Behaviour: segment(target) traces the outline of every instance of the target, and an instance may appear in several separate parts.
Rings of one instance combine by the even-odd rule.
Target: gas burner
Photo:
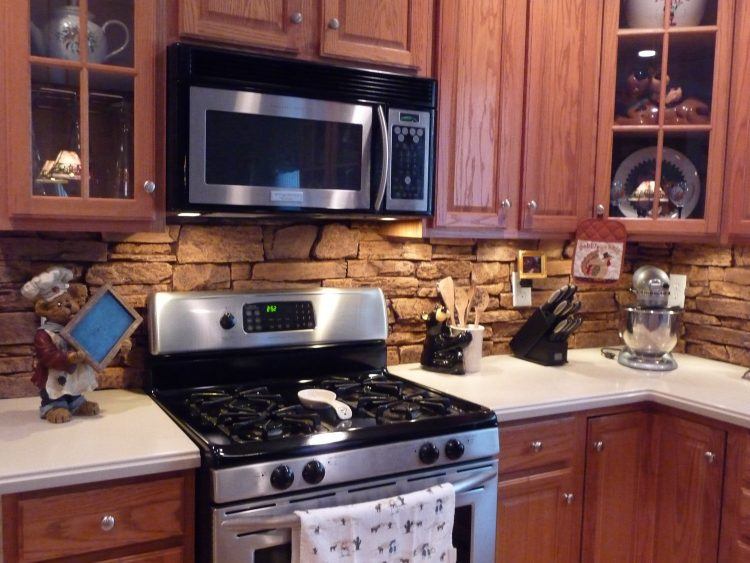
[[[372,393],[389,395],[393,397],[400,397],[404,386],[403,382],[383,379],[379,380],[374,379],[364,384],[367,391]]]
[[[380,424],[416,420],[423,417],[426,413],[419,404],[405,401],[392,401],[392,402],[380,405],[377,409],[377,419]]]

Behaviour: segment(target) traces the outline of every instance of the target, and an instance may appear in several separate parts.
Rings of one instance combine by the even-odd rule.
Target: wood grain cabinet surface
[[[0,89],[0,168],[4,188],[0,202],[0,229],[46,230],[133,231],[158,229],[164,225],[164,186],[157,175],[160,164],[158,141],[163,99],[157,96],[157,58],[160,39],[160,3],[129,0],[102,3],[82,0],[65,8],[69,21],[87,22],[93,45],[102,29],[96,22],[112,20],[117,22],[119,44],[112,33],[109,52],[41,38],[41,30],[60,24],[59,4],[36,2],[4,2],[0,7],[2,33],[0,47],[2,81],[10,87]],[[97,19],[88,19],[90,3]],[[120,39],[127,30],[127,39]]]
[[[440,90],[435,230],[475,236],[511,236],[523,233],[568,233],[574,231],[579,220],[591,215],[594,186],[599,61],[602,14],[600,3],[581,0],[524,0],[476,1],[469,3],[441,2],[438,20],[436,73]]]
[[[720,563],[745,563],[750,562],[750,432],[743,429],[730,430],[727,440],[726,469],[723,498],[719,559]]]
[[[192,471],[65,488],[3,496],[4,553],[6,563],[56,560],[60,558],[74,559],[82,561],[95,560],[165,563],[191,561],[193,556],[194,480]]]
[[[238,2],[231,0],[179,0],[179,36],[200,40],[229,43],[246,47],[279,51],[306,59],[335,59],[396,68],[421,75],[431,75],[431,61],[434,0],[275,0],[259,0],[251,2]]]

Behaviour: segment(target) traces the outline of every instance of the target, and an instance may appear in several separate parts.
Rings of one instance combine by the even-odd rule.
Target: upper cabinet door
[[[597,158],[596,203],[612,217],[623,220],[630,234],[657,237],[661,240],[679,240],[684,237],[719,233],[721,215],[733,25],[735,0],[668,1],[664,0],[605,0],[604,5],[604,23],[602,69],[602,89],[599,117],[599,150]],[[735,54],[740,59],[746,56],[747,44],[737,43]]]
[[[67,226],[73,229],[112,229],[145,228],[156,219],[157,202],[162,201],[155,175],[155,95],[156,17],[154,3],[131,0],[81,0],[75,4],[51,3],[44,0],[31,0],[5,10],[5,51],[10,63],[4,69],[6,83],[14,86],[7,91],[7,134],[13,157],[7,167],[8,213],[13,227],[49,229],[54,221],[70,220]]]
[[[432,45],[433,0],[322,0],[320,52],[321,56],[355,60],[413,69],[424,75],[430,75],[430,56]]]
[[[441,2],[438,29],[436,74],[439,88],[436,200],[435,227],[449,229],[480,228],[484,230],[517,228],[518,161],[520,157],[523,92],[523,48],[525,28],[525,10],[506,7],[506,2],[495,0],[473,0],[469,2]]]
[[[212,40],[270,49],[297,52],[303,47],[304,38],[302,25],[305,21],[305,14],[300,0],[257,0],[247,1],[225,0],[179,0],[179,32],[181,36]]]
[[[735,16],[735,28],[730,101],[725,184],[727,192],[724,198],[724,211],[728,234],[745,239],[750,238],[750,192],[747,188],[750,184],[750,48],[750,2],[739,2],[736,7]]]
[[[588,0],[509,0],[509,4],[524,3],[528,11],[528,33],[525,56],[526,72],[524,147],[522,166],[523,186],[521,216],[522,229],[537,232],[574,232],[580,219],[591,215],[594,187],[602,13],[601,2]]]

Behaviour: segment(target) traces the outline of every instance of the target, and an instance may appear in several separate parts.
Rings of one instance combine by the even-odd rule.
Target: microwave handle
[[[382,206],[388,179],[388,172],[390,168],[390,149],[388,141],[388,128],[384,111],[382,105],[378,105],[377,112],[380,125],[383,153],[381,175],[375,205],[375,211],[379,211]]]

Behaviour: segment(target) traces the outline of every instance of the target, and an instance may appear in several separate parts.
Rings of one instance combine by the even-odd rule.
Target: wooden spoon
[[[475,296],[476,290],[476,286],[472,285],[468,291],[468,296],[465,313],[465,320],[467,324],[470,324],[470,311],[474,303]]]
[[[486,290],[481,288],[477,288],[476,292],[475,301],[475,325],[480,325],[480,318],[488,306],[489,304],[489,295]]]
[[[469,302],[469,290],[466,288],[457,288],[455,294],[455,303],[458,314],[458,327],[466,327],[466,313]]]
[[[450,276],[440,280],[437,285],[438,291],[446,307],[448,314],[448,325],[454,325],[454,316],[455,294],[454,282]]]

